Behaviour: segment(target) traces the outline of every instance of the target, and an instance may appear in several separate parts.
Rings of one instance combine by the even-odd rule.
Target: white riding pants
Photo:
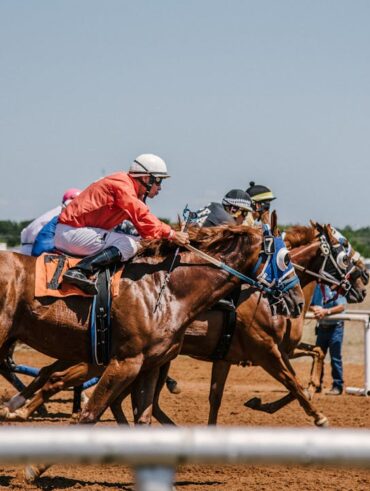
[[[99,228],[87,227],[72,227],[64,224],[58,223],[56,228],[55,239],[55,247],[62,252],[76,256],[87,256],[96,254],[111,246],[115,246],[121,253],[122,261],[126,261],[135,255],[139,247],[140,237],[136,237]]]

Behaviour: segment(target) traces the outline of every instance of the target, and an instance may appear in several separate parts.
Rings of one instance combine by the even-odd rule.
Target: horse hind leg
[[[159,377],[160,367],[155,368],[141,373],[136,379],[133,385],[131,395],[132,405],[135,425],[150,425],[151,423],[153,412],[153,403],[156,389]]]
[[[54,371],[65,369],[70,363],[59,361],[57,361],[52,364],[42,368],[39,373],[29,385],[24,387],[20,392],[15,395],[0,408],[0,414],[3,419],[21,419],[22,421],[28,418],[31,413],[19,411],[19,417],[10,413],[15,413],[15,412],[26,404],[27,404],[27,400],[32,398],[38,390],[42,388]],[[42,404],[37,407],[36,411],[41,412],[40,416],[45,416],[47,413],[46,407]],[[40,410],[44,407],[44,411]]]
[[[143,356],[141,354],[136,357],[120,361],[116,360],[111,360],[99,381],[95,387],[92,395],[87,403],[82,410],[78,424],[95,424],[103,413],[134,380],[140,371],[143,361]],[[25,469],[25,478],[27,482],[32,483],[36,481],[50,465],[41,464],[37,465],[28,465]]]
[[[159,399],[161,391],[165,384],[167,385],[167,379],[170,366],[170,362],[169,362],[161,366],[157,383],[154,395],[153,406],[153,415],[161,425],[169,425],[176,426],[175,422],[162,410],[159,403]]]
[[[49,400],[52,396],[68,387],[78,385],[89,379],[91,372],[90,365],[81,362],[80,364],[69,366],[64,371],[51,373],[48,369],[49,377],[42,387],[27,401],[25,405],[10,415],[10,419],[25,420],[43,404]],[[55,363],[53,367],[61,367],[64,363]]]

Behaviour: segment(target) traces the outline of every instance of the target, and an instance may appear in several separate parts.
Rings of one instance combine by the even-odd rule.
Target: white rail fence
[[[344,313],[330,316],[330,319],[334,319],[348,321],[355,321],[361,323],[364,329],[364,385],[362,388],[356,387],[347,387],[346,390],[347,394],[369,396],[370,394],[370,310],[349,310]],[[311,312],[308,312],[305,318],[313,321],[314,317]]]
[[[176,466],[180,464],[317,464],[333,464],[339,466],[358,466],[370,468],[370,430],[247,428],[228,427],[143,428],[40,427],[0,427],[0,463],[5,464],[36,462],[49,463],[119,463],[133,466],[135,470],[136,490],[143,491],[167,491],[172,489]]]

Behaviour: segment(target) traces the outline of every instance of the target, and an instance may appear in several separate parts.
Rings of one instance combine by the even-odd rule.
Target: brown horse
[[[307,413],[314,418],[316,424],[326,424],[326,419],[314,409],[303,392],[282,352],[278,348],[286,332],[286,324],[283,317],[272,317],[267,301],[249,289],[242,291],[237,311],[237,327],[231,347],[225,359],[214,363],[210,399],[211,406],[209,418],[209,423],[216,423],[223,389],[231,363],[252,363],[260,365],[295,394]],[[99,370],[82,363],[73,367],[57,362],[51,366],[42,369],[39,380],[34,382],[23,396],[27,399],[39,385],[47,380],[52,372],[52,376],[36,396],[23,408],[10,415],[6,410],[8,418],[26,419],[41,403],[60,389],[83,382],[91,376],[98,374]],[[181,353],[211,361],[222,328],[223,316],[219,311],[208,311],[191,324],[186,332]],[[322,260],[318,230],[312,227],[299,227],[287,234],[288,242],[296,248],[291,251],[300,251],[299,246],[304,245],[307,250],[307,258],[302,258],[301,264],[319,271]],[[150,415],[146,409],[145,402],[134,402],[138,422],[146,422]],[[162,423],[173,423],[155,404],[154,414]],[[289,331],[295,345],[301,337],[301,329],[298,324],[299,329]],[[125,421],[117,402],[112,409],[121,421]],[[313,289],[306,285],[305,296],[312,295]],[[144,373],[144,381],[148,384],[148,374]],[[156,400],[159,394],[158,388]]]
[[[120,287],[120,294],[112,303],[112,357],[81,416],[81,422],[88,423],[96,422],[109,404],[134,380],[140,371],[158,366],[173,358],[178,353],[186,326],[202,311],[233,290],[240,280],[208,264],[193,253],[181,251],[166,288],[162,308],[153,313],[159,289],[171,261],[172,244],[156,241],[153,247],[147,247],[142,255],[127,265]],[[34,258],[11,253],[2,253],[0,257],[0,359],[5,358],[9,346],[17,339],[50,356],[73,363],[89,360],[88,320],[91,300],[71,297],[62,300],[34,298]],[[248,227],[228,227],[223,226],[212,229],[190,230],[190,235],[194,244],[205,252],[215,257],[227,260],[228,264],[242,272],[252,271],[261,250],[262,233]],[[299,311],[303,301],[300,287],[296,285],[285,297],[294,311]]]
[[[294,356],[295,349],[301,339],[303,328],[304,314],[293,320],[272,316],[264,300],[255,293],[251,294],[243,290],[238,306],[236,328],[229,351],[223,360],[214,361],[213,355],[222,331],[223,318],[222,313],[215,311],[203,315],[203,319],[198,319],[190,325],[185,334],[181,353],[206,361],[213,361],[210,389],[210,401],[209,424],[216,424],[224,388],[231,364],[248,364],[259,365],[289,390],[289,394],[280,400],[273,403],[262,405],[259,399],[253,399],[245,405],[272,413],[296,398],[308,415],[313,417],[316,425],[327,425],[327,419],[316,411],[296,377],[287,356]],[[331,273],[333,281],[340,282],[344,276],[351,279],[352,288],[347,292],[350,301],[362,300],[366,293],[363,282],[353,268],[353,265],[348,265],[345,272],[333,271],[333,266],[326,261],[327,270],[321,268],[326,256],[323,255],[322,246],[324,237],[330,247],[330,254],[333,260],[344,250],[330,231],[330,227],[323,228],[316,224],[315,227],[294,227],[286,232],[285,240],[290,249],[291,258],[306,270],[323,274],[321,281],[329,281]],[[318,278],[306,272],[301,272],[300,279],[305,297],[305,311],[310,304]],[[159,407],[158,400],[161,387],[157,387],[153,414],[161,423],[174,424]],[[147,414],[139,398],[135,398],[134,404],[137,413]],[[166,376],[162,372],[161,379],[162,386]],[[318,382],[314,381],[313,390]]]

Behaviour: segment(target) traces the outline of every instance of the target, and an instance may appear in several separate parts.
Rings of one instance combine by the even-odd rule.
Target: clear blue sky
[[[250,180],[270,186],[278,197],[276,205],[282,223],[306,223],[310,218],[339,225],[365,226],[370,224],[370,1],[331,1],[163,0],[153,1],[97,0],[33,1],[1,0],[0,8],[0,219],[30,219],[57,205],[67,187],[84,187],[104,174],[126,168],[134,157],[141,153],[157,153],[166,160],[172,177],[163,187],[163,192],[149,204],[157,215],[175,218],[186,203],[195,208],[220,199],[231,188],[246,188]]]

